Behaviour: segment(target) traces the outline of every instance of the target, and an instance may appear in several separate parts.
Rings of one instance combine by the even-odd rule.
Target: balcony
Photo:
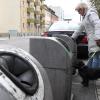
[[[34,21],[34,24],[40,24],[40,19],[37,20],[36,18]]]
[[[40,15],[41,11],[40,13],[40,10],[36,10],[35,9],[34,14],[39,15]]]
[[[45,13],[41,13],[40,15],[42,18],[45,17]]]
[[[41,20],[40,23],[41,25],[45,25],[45,20]]]
[[[39,1],[35,1],[34,4],[36,6],[40,6],[40,2]]]
[[[28,7],[27,10],[28,13],[34,12],[34,8],[30,7]]]
[[[27,23],[34,23],[34,19],[32,18],[28,18],[27,21]]]
[[[41,10],[45,8],[45,5],[41,5],[40,8]]]
[[[40,0],[42,2],[46,0]]]
[[[27,0],[27,2],[34,2],[34,0]]]

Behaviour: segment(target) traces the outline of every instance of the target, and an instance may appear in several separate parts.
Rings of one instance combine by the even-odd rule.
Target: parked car
[[[77,24],[69,23],[66,21],[57,21],[53,23],[48,30],[49,31],[47,31],[43,33],[42,32],[42,36],[52,36],[54,34],[66,34],[70,36],[71,36],[74,31],[78,29],[79,25]]]
[[[67,21],[57,21],[53,23],[48,30],[49,31],[47,31],[43,33],[42,32],[42,36],[47,36],[51,37],[55,34],[64,34],[70,36],[75,32],[73,31],[75,31],[79,28],[79,24],[77,24],[73,22],[68,23]],[[77,57],[81,59],[82,58],[83,59],[87,59],[88,57],[88,47],[87,42],[88,44],[87,39],[87,34],[86,36],[85,32],[81,32],[83,33],[78,37],[76,41],[77,43]]]
[[[77,46],[77,57],[80,59],[87,59],[88,57],[88,45],[87,36],[85,32],[82,32],[82,34],[78,36],[77,40],[76,38]]]

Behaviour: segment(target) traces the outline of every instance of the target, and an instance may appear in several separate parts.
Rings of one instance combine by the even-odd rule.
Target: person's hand
[[[98,45],[100,48],[100,40],[96,40],[97,47]]]

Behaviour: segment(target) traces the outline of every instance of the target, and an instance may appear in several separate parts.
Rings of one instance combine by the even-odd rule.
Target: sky
[[[84,2],[88,4],[88,0],[45,0],[45,2],[49,7],[49,5],[56,6],[60,6],[64,11],[64,18],[70,18],[75,21],[78,22],[76,21],[80,21],[80,16],[75,10],[75,6],[76,8],[77,4],[81,2],[81,1]]]

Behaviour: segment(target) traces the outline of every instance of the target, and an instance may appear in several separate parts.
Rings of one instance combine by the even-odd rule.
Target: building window
[[[23,22],[23,28],[25,28],[25,24]]]
[[[24,5],[24,0],[23,2],[23,7]]]
[[[30,24],[30,28],[32,29],[33,28],[33,24]]]
[[[30,23],[27,24],[27,28],[29,31],[30,27]]]

